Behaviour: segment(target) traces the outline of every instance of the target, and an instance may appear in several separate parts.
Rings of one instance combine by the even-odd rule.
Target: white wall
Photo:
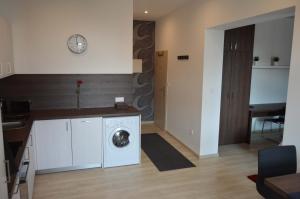
[[[251,87],[250,104],[254,104],[277,103],[285,103],[287,100],[288,85],[289,77],[289,69],[261,69],[253,68],[252,73]],[[252,125],[252,131],[262,131],[263,119],[265,118],[253,118]],[[270,123],[266,123],[265,129],[275,129],[280,127],[279,125],[275,125]]]
[[[168,75],[167,80],[168,84],[167,93],[167,114],[166,129],[185,144],[191,148],[194,152],[199,153],[200,143],[200,130],[202,83],[202,69],[203,53],[204,31],[204,23],[196,23],[199,19],[198,12],[192,8],[192,10],[188,7],[184,7],[167,17],[157,21],[156,28],[156,46],[157,50],[168,50]],[[177,61],[177,55],[188,54],[190,58],[188,61]]]
[[[203,69],[203,81],[202,104],[201,132],[208,132],[201,135],[200,146],[200,155],[209,155],[218,153],[218,148],[214,145],[219,139],[219,135],[215,133],[219,131],[219,125],[215,125],[220,122],[220,113],[221,105],[220,101],[221,97],[222,79],[222,67],[207,67]],[[205,46],[204,65],[215,66],[223,66],[223,48],[219,46],[224,46],[224,31],[222,30],[210,29],[205,32]],[[202,117],[206,115],[210,115],[217,120],[212,120],[208,117]]]
[[[251,90],[250,103],[251,104],[277,103],[281,103],[286,102],[287,98],[287,94],[289,75],[289,70],[287,69],[258,69],[254,68],[252,72]]]
[[[284,133],[283,142],[284,145],[296,145],[298,154],[298,173],[300,169],[300,134],[299,125],[300,105],[299,107],[300,95],[299,89],[300,81],[300,55],[299,57],[300,51],[300,1],[297,1],[297,6],[294,27],[294,36],[292,52],[291,67],[290,72],[288,92],[287,106],[286,117],[285,129]]]
[[[286,102],[288,85],[289,72],[289,68],[277,68],[271,66],[271,57],[277,56],[281,59],[278,64],[280,66],[290,66],[293,37],[293,31],[294,17],[287,17],[281,19],[268,21],[266,22],[256,24],[255,30],[254,51],[254,56],[258,56],[260,59],[253,68],[252,73],[251,89],[250,104],[277,103]]]
[[[271,66],[271,57],[279,57],[280,59],[277,65],[284,66],[290,66],[291,51],[292,47],[293,30],[294,18],[290,17],[280,19],[256,24],[255,30],[254,53],[253,51],[254,56],[257,56],[261,59],[255,64],[258,66]]]
[[[12,6],[6,2],[1,5],[9,6],[10,12],[8,12],[12,21],[15,64],[15,70],[17,74],[99,74],[132,73],[132,47],[133,0],[62,0],[28,0],[22,1],[14,0]],[[79,33],[85,36],[88,41],[88,49],[86,53],[82,55],[74,55],[68,50],[66,42],[69,37],[74,33]]]
[[[281,66],[289,66],[290,64],[292,46],[293,36],[293,31],[294,17],[287,17],[280,19],[256,24],[255,30],[254,51],[254,56],[258,56],[260,59],[256,64],[252,71],[250,104],[279,103],[286,102],[289,76],[289,68],[282,68],[270,67],[271,63],[271,57],[278,56],[280,59],[278,65]],[[261,132],[264,118],[253,118],[252,126],[252,130]],[[265,127],[265,129],[275,128],[279,128],[279,124],[278,126],[268,123]]]
[[[214,74],[214,71],[221,71],[222,65],[215,64],[211,65],[209,61],[204,62],[204,33],[207,28],[216,27],[220,25],[247,20],[252,17],[297,5],[300,7],[300,2],[296,0],[288,0],[284,1],[280,0],[213,0],[197,1],[195,0],[158,21],[157,26],[156,45],[158,50],[168,50],[170,55],[169,58],[169,70],[168,79],[169,85],[168,89],[167,104],[168,109],[167,130],[196,152],[202,155],[207,155],[201,152],[206,149],[200,148],[200,139],[196,141],[197,137],[201,137],[201,143],[205,143],[210,137],[214,137],[214,140],[210,141],[209,152],[218,150],[218,140],[219,110],[215,110],[215,106],[220,106],[220,87],[216,86],[212,86],[210,91],[216,95],[202,95],[202,89],[203,85],[202,76],[203,68],[215,67],[211,74],[203,76],[205,82],[213,82],[208,79],[215,75],[220,76],[220,74]],[[289,79],[291,85],[289,89],[287,119],[291,120],[286,124],[291,126],[286,129],[284,136],[289,138],[285,143],[295,143],[297,139],[300,140],[300,134],[296,134],[298,128],[296,119],[300,112],[299,108],[293,108],[293,106],[300,107],[295,103],[300,100],[300,96],[296,89],[296,85],[300,85],[296,77],[300,77],[300,58],[296,53],[300,54],[300,22],[297,20],[295,28],[297,33],[294,34],[294,49],[292,65],[293,78]],[[190,62],[177,62],[176,56],[183,53],[191,56]],[[212,112],[201,112],[203,103],[215,98],[219,99],[205,107]],[[201,121],[211,121],[210,125],[200,131]],[[194,128],[196,135],[189,135],[189,128]],[[227,27],[232,29],[233,25]],[[256,20],[249,20],[250,23]],[[300,143],[296,143],[299,148]],[[240,23],[244,25],[248,24]]]

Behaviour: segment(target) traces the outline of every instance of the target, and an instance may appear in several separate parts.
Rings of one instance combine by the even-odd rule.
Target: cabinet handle
[[[30,161],[30,151],[29,147],[26,147],[28,156],[28,158],[24,160],[29,161]]]
[[[68,133],[69,130],[69,126],[67,121],[66,123],[66,130]]]
[[[7,172],[7,178],[6,183],[9,183],[7,184],[11,183],[11,177],[10,164],[9,160],[5,160],[5,164]]]
[[[6,64],[8,65],[9,70],[9,74],[13,73],[12,72],[12,67],[11,63]]]
[[[238,43],[236,41],[235,45],[235,49],[236,51],[238,47]]]
[[[19,181],[17,185],[17,189],[14,193],[13,191],[13,194],[17,194],[19,191],[20,182]]]
[[[231,42],[230,49],[231,50],[233,50],[233,44]]]
[[[91,123],[91,121],[80,121],[83,123]]]
[[[30,143],[31,143],[30,145],[32,148],[33,144],[33,139],[31,134],[30,136]]]

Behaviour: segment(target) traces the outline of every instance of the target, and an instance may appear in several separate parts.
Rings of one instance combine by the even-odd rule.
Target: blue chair
[[[289,194],[289,199],[300,199],[300,192],[296,192],[298,193],[293,193]]]
[[[278,146],[260,150],[258,153],[258,174],[256,184],[257,191],[265,198],[270,199],[280,199],[283,198],[270,189],[265,185],[265,179],[267,178],[285,175],[291,174],[295,174],[297,171],[297,163],[296,146]]]

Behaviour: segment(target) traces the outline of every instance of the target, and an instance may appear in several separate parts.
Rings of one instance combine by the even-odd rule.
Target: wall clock
[[[87,49],[88,44],[87,39],[83,36],[79,34],[75,34],[71,36],[70,36],[67,43],[68,47],[71,52],[76,54],[80,54],[84,53]]]

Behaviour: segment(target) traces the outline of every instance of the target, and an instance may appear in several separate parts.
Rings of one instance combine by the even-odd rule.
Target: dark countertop
[[[32,111],[30,115],[33,119],[34,120],[39,120],[60,119],[70,119],[74,118],[91,117],[116,117],[129,116],[133,116],[140,115],[139,111],[132,107],[128,107],[127,109],[117,109],[113,107],[108,107],[106,108],[93,108],[73,109],[67,109],[47,110],[42,110]]]
[[[8,130],[3,131],[3,135],[4,139],[8,142],[23,142],[17,153],[15,160],[15,164],[17,168],[19,168],[26,146],[34,120],[40,120],[63,119],[81,118],[98,117],[114,117],[133,116],[137,116],[141,113],[136,109],[132,107],[128,107],[127,109],[117,109],[113,107],[109,107],[107,108],[92,108],[72,109],[68,109],[46,110],[42,110],[32,111],[29,116],[25,121],[25,125],[23,128]],[[9,187],[10,191],[13,187]]]
[[[271,103],[269,104],[254,104],[249,106],[249,113],[251,117],[263,117],[274,116],[285,115],[286,103]]]
[[[251,111],[255,111],[257,112],[261,111],[272,110],[285,109],[286,105],[286,103],[272,103],[268,104],[252,104],[249,106],[249,110]]]

